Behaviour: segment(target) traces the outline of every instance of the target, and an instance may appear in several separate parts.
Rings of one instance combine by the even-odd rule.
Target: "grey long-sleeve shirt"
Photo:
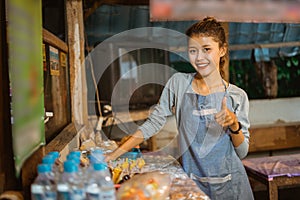
[[[145,140],[149,138],[155,134],[163,127],[166,122],[168,116],[175,114],[177,124],[180,124],[181,117],[179,112],[183,97],[188,88],[191,87],[191,83],[194,77],[195,73],[175,73],[169,80],[164,88],[160,98],[159,103],[155,106],[153,111],[148,118],[138,129],[142,131]],[[249,130],[250,124],[248,116],[249,110],[249,102],[248,97],[244,90],[230,83],[227,89],[228,95],[231,99],[233,103],[232,108],[242,126],[242,131],[245,137],[244,141],[237,147],[236,146],[235,150],[240,159],[244,158],[247,155],[249,146]]]

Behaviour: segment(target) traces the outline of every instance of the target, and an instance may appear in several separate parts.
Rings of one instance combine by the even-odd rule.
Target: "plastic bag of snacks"
[[[171,182],[171,178],[169,174],[155,171],[156,172],[151,172],[140,174],[138,174],[134,176],[129,180],[123,183],[117,192],[117,199],[120,200],[165,200],[169,195],[170,188]]]
[[[118,160],[110,161],[108,164],[109,167],[112,174],[112,178],[114,183],[117,184],[123,183],[125,181],[124,178],[127,180],[129,179],[137,173],[141,173],[145,163],[144,159],[141,157],[136,159],[120,158],[116,159]]]

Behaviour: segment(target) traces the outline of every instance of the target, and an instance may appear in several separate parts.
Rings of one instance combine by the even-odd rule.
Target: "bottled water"
[[[54,182],[57,183],[59,179],[60,175],[60,172],[59,167],[55,162],[56,158],[54,156],[50,155],[47,155],[42,158],[42,162],[43,164],[47,164],[51,166],[51,172],[49,174]]]
[[[54,160],[54,163],[53,163],[56,167],[54,168],[57,168],[60,172],[61,170],[62,164],[60,160],[59,159],[60,155],[58,151],[53,151],[49,152],[46,156],[52,156]]]
[[[110,173],[107,167],[104,163],[94,163],[93,166],[93,173],[90,173],[89,180],[86,190],[88,200],[116,200],[116,195],[114,185],[112,181]]]
[[[64,171],[61,176],[61,178],[58,184],[57,183],[58,200],[82,200],[86,199],[85,191],[84,186],[82,179],[83,178],[78,175],[78,166],[75,162],[68,160],[64,162]]]
[[[102,175],[99,168],[98,169],[97,164],[92,164],[92,169],[89,169],[87,176],[86,190],[86,194],[87,200],[101,200],[101,195],[100,180],[102,177]]]
[[[54,174],[55,179],[56,183],[58,181],[63,170],[62,162],[59,159],[60,155],[58,151],[51,151],[44,157],[51,156],[53,158],[52,171]]]
[[[87,185],[89,180],[89,178],[91,175],[92,177],[95,170],[94,169],[94,164],[97,163],[101,163],[105,164],[107,163],[103,160],[105,159],[103,153],[104,152],[100,149],[93,149],[88,156],[89,161],[89,165],[86,170],[85,168],[84,174],[84,178],[86,186]]]
[[[44,199],[51,200],[56,200],[57,195],[56,192],[55,184],[53,181],[51,176],[50,175],[51,170],[51,166],[47,164],[39,164],[37,168],[38,172],[38,174],[34,182],[31,186],[31,199],[34,200],[46,200]]]
[[[100,149],[96,149],[92,151],[91,152],[89,158],[90,159],[90,163],[94,164],[95,163],[105,163],[104,158],[105,160],[103,153],[104,152]]]
[[[101,186],[101,199],[104,200],[116,200],[116,194],[113,182],[111,176],[111,175],[108,168],[106,164],[100,163],[95,165],[99,165],[102,167],[99,167],[101,172],[103,173],[103,180],[102,178],[100,184]]]

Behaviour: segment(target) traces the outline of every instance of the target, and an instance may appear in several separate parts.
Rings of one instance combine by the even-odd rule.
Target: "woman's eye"
[[[190,52],[188,53],[192,54],[196,54],[197,51],[193,49],[192,49],[188,51]]]

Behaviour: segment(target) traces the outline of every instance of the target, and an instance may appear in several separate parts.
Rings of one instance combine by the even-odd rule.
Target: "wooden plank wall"
[[[296,125],[278,125],[278,126],[254,128],[250,129],[250,138],[249,153],[268,151],[281,150],[287,149],[300,148],[300,124]]]

